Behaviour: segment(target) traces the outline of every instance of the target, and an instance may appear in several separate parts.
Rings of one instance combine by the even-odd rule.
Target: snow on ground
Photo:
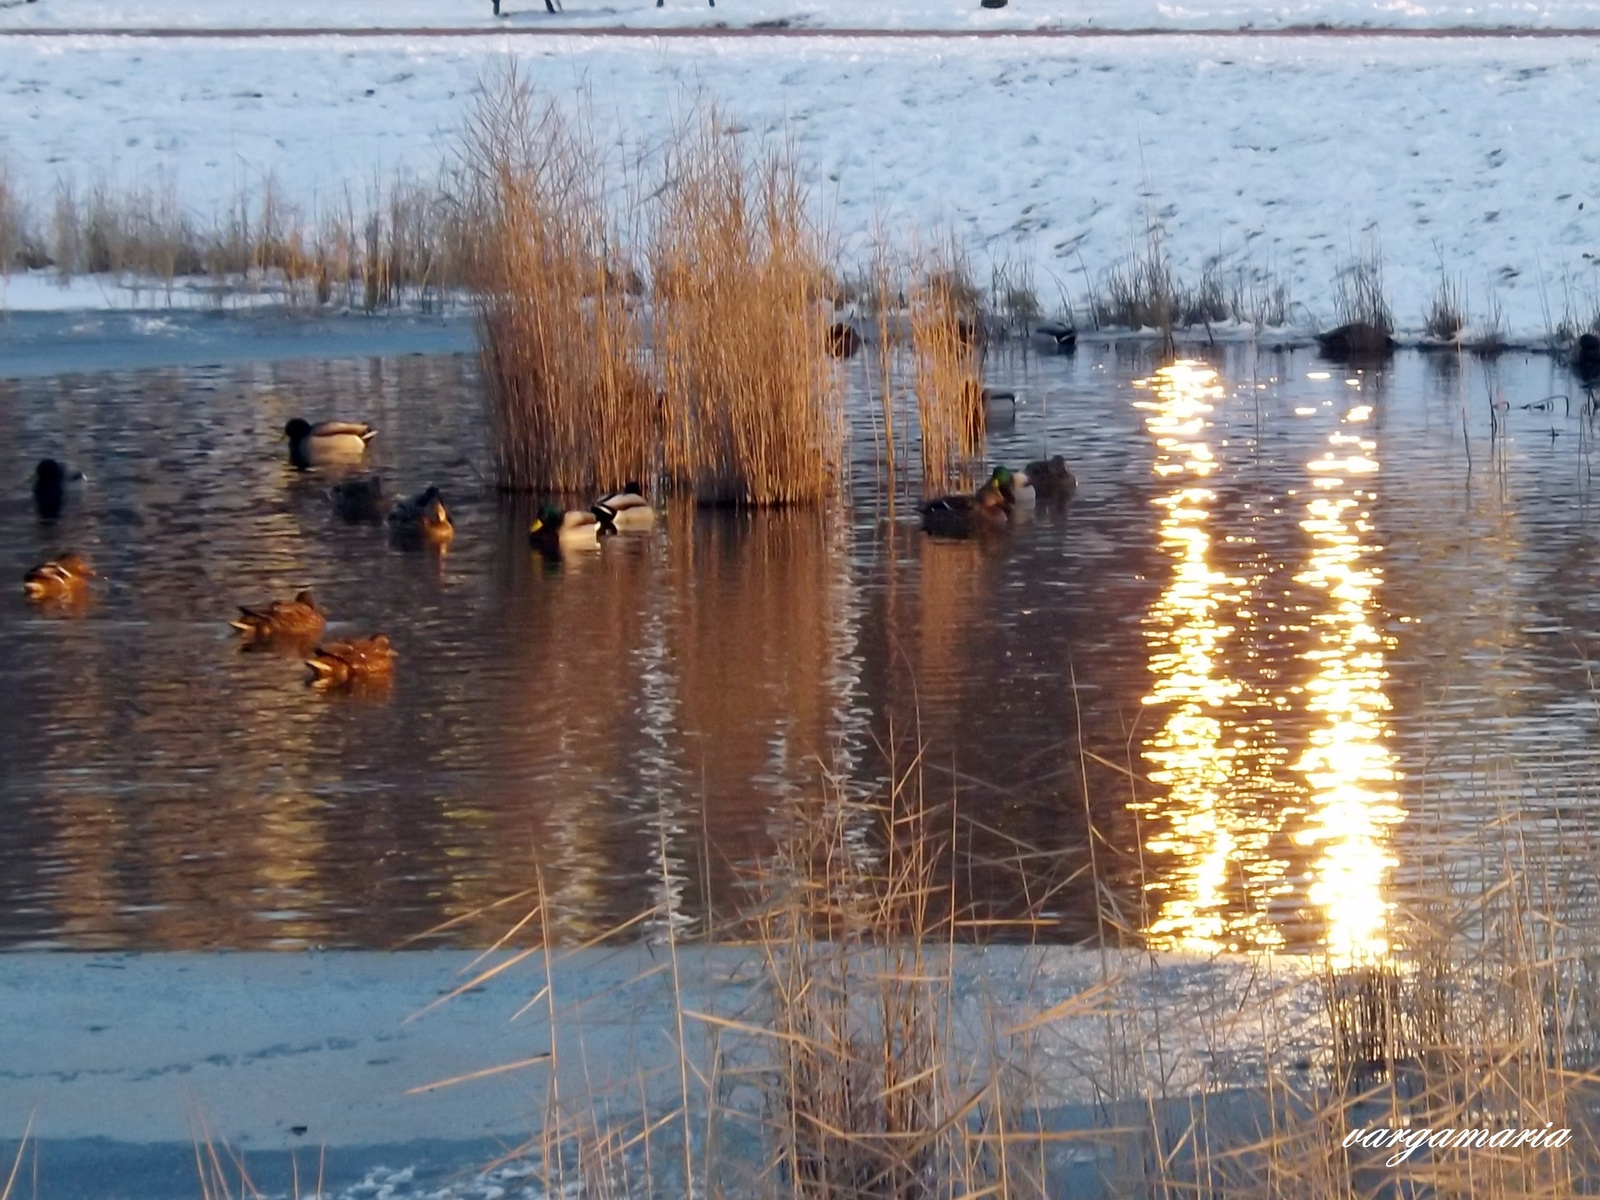
[[[542,0],[502,0],[502,18],[493,17],[491,0],[348,0],[334,5],[295,0],[233,5],[201,0],[0,0],[0,28],[161,28],[364,27],[537,28],[613,26],[676,28],[718,25],[741,28],[784,20],[797,29],[1029,30],[1040,28],[1274,28],[1317,24],[1403,28],[1532,26],[1541,28],[1593,26],[1600,20],[1600,0],[1280,0],[1276,3],[1253,0],[1013,0],[1002,10],[983,10],[976,0],[724,0],[712,7],[703,0],[669,0],[659,9],[653,0],[565,0],[564,11],[551,15]]]
[[[947,42],[760,39],[642,42],[596,38],[447,40],[419,38],[171,41],[85,37],[0,40],[0,158],[42,212],[57,178],[148,184],[170,178],[189,207],[208,217],[270,174],[287,195],[311,206],[358,196],[402,166],[426,174],[446,155],[480,78],[514,52],[542,86],[567,96],[584,87],[605,137],[636,146],[665,136],[697,92],[718,98],[759,137],[794,135],[834,228],[857,244],[879,214],[902,241],[943,222],[990,259],[1031,259],[1046,304],[1065,294],[1076,300],[1140,239],[1148,216],[1158,217],[1176,265],[1191,278],[1207,257],[1271,272],[1289,285],[1300,325],[1331,321],[1334,277],[1353,255],[1380,246],[1398,323],[1417,328],[1443,265],[1465,283],[1474,312],[1501,304],[1510,333],[1537,338],[1567,308],[1586,319],[1600,304],[1600,155],[1589,97],[1600,74],[1600,41],[1254,39],[1246,36],[1063,42]]]

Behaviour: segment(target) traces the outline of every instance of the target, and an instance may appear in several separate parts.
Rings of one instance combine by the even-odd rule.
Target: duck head
[[[285,439],[291,442],[302,441],[312,433],[312,427],[306,420],[297,417],[288,421],[285,426],[284,431]]]
[[[72,575],[79,578],[91,578],[96,575],[81,555],[75,552],[70,552],[61,556],[57,561],[60,567]]]
[[[60,488],[65,481],[66,475],[65,470],[59,462],[51,458],[47,458],[39,461],[34,472],[33,481],[35,487],[39,489]]]
[[[550,530],[559,530],[562,523],[562,511],[553,505],[546,505],[532,523],[529,531],[530,535],[536,535],[543,531]]]
[[[302,590],[297,592],[294,598],[295,603],[316,610],[316,605],[313,594],[310,590]]]

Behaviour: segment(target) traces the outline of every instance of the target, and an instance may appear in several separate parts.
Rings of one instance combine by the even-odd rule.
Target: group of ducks
[[[1030,509],[1041,503],[1062,504],[1071,499],[1078,483],[1061,456],[1057,455],[1048,460],[1031,463],[1022,471],[1012,471],[1003,466],[996,467],[989,479],[975,493],[944,496],[925,503],[920,510],[925,531],[935,536],[967,537],[1001,529],[1012,521],[1016,511]]]
[[[239,608],[239,616],[230,623],[250,645],[305,650],[313,687],[341,687],[390,678],[397,655],[386,634],[321,642],[327,618],[308,589],[290,599]],[[335,511],[348,520],[387,520],[398,543],[443,546],[453,538],[455,530],[439,488],[431,485],[419,494],[399,501],[386,511],[380,476],[370,475],[337,481],[329,491]],[[548,554],[598,546],[603,535],[651,529],[657,517],[637,482],[630,481],[621,491],[600,497],[588,511],[565,511],[546,505],[530,528],[530,544]],[[324,466],[360,464],[376,430],[368,424],[338,421],[314,424],[297,417],[285,426],[290,464],[301,470]],[[72,606],[82,602],[95,573],[81,554],[70,552],[31,568],[22,580],[25,596],[36,602]],[[40,461],[33,479],[35,504],[41,516],[51,520],[60,514],[69,473],[56,459]]]
[[[386,634],[321,642],[327,619],[309,590],[301,590],[293,599],[240,607],[238,617],[229,623],[251,644],[310,651],[305,658],[314,687],[336,687],[389,678],[397,655]],[[1065,503],[1076,490],[1076,481],[1061,455],[1014,472],[1000,466],[974,494],[939,497],[920,508],[925,530],[936,536],[966,537],[1005,527],[1016,511],[1044,503]],[[530,544],[548,555],[597,547],[605,535],[652,529],[657,516],[638,483],[630,480],[622,490],[601,497],[586,511],[565,511],[550,504],[543,508],[529,529]],[[454,537],[454,526],[437,485],[386,508],[380,476],[368,475],[336,481],[329,493],[336,512],[350,520],[386,520],[398,542],[444,546]],[[376,430],[366,424],[332,420],[314,425],[298,417],[284,426],[290,462],[297,469],[361,463]],[[33,567],[23,578],[24,593],[35,602],[81,603],[95,573],[80,554],[72,552]],[[40,461],[34,475],[34,499],[41,515],[51,519],[61,512],[65,484],[73,477],[54,459]]]

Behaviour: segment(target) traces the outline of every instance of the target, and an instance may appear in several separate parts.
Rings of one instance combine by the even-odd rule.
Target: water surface
[[[1043,923],[1010,935],[1085,940],[1120,924],[1165,947],[1381,949],[1391,907],[1419,898],[1416,881],[1442,843],[1520,809],[1552,855],[1585,811],[1598,752],[1589,662],[1600,623],[1600,560],[1591,531],[1591,429],[1579,390],[1547,360],[1399,357],[1384,371],[1353,371],[1297,354],[1236,349],[1159,374],[1145,351],[1103,346],[1070,358],[999,356],[989,380],[1019,389],[1017,413],[994,413],[990,457],[1012,463],[1064,452],[1082,482],[1075,502],[985,541],[933,542],[874,482],[878,451],[858,392],[852,502],[821,511],[744,514],[672,506],[659,530],[553,566],[525,546],[531,502],[487,487],[477,369],[470,355],[282,362],[33,378],[0,384],[0,471],[13,503],[0,545],[0,577],[72,547],[87,553],[101,575],[83,612],[39,612],[7,586],[0,608],[0,945],[86,948],[384,946],[541,882],[566,934],[592,933],[670,896],[689,914],[732,911],[790,807],[835,786],[867,795],[921,742],[927,790],[957,805],[965,881],[995,918],[1035,912]],[[329,509],[327,475],[289,470],[276,436],[287,418],[357,416],[381,427],[372,462],[395,494],[441,484],[459,529],[448,553],[396,549],[379,526],[343,523]],[[401,654],[392,687],[375,693],[319,695],[296,657],[241,653],[226,623],[234,607],[310,586],[332,617],[332,635],[387,631]],[[25,479],[47,453],[91,476],[57,523],[35,521]],[[506,927],[512,907],[461,920],[444,939],[483,944]]]

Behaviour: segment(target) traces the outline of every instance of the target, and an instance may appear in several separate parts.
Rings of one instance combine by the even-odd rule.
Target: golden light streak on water
[[[1307,501],[1301,525],[1313,542],[1309,565],[1295,580],[1327,595],[1327,606],[1311,620],[1316,643],[1304,656],[1317,670],[1305,689],[1307,711],[1320,719],[1295,767],[1309,785],[1308,819],[1294,841],[1321,851],[1313,866],[1309,900],[1324,915],[1327,951],[1338,966],[1385,958],[1389,948],[1386,932],[1391,903],[1386,896],[1388,878],[1396,863],[1391,847],[1392,828],[1401,821],[1395,756],[1387,749],[1389,701],[1385,693],[1387,641],[1372,623],[1382,571],[1372,561],[1382,548],[1375,543],[1363,485],[1379,471],[1375,443],[1349,431],[1370,416],[1370,407],[1353,407],[1328,440],[1331,449],[1307,465],[1323,487]],[[1356,476],[1357,485],[1346,488],[1345,476]]]
[[[1154,501],[1162,510],[1159,539],[1172,564],[1172,578],[1145,623],[1154,684],[1144,703],[1166,710],[1166,720],[1143,746],[1151,780],[1165,787],[1165,796],[1140,808],[1149,817],[1145,838],[1147,889],[1156,907],[1147,917],[1146,936],[1153,946],[1207,952],[1282,944],[1282,936],[1265,917],[1266,898],[1282,890],[1283,863],[1269,853],[1279,822],[1273,807],[1258,804],[1263,783],[1269,793],[1275,750],[1269,722],[1255,722],[1250,715],[1260,700],[1228,672],[1225,652],[1237,635],[1236,621],[1251,622],[1248,581],[1214,565],[1211,507],[1217,496],[1205,483],[1220,467],[1207,439],[1214,402],[1224,395],[1215,372],[1201,363],[1180,362],[1159,371],[1146,383],[1154,399],[1139,402],[1158,450],[1153,472],[1174,489]]]

